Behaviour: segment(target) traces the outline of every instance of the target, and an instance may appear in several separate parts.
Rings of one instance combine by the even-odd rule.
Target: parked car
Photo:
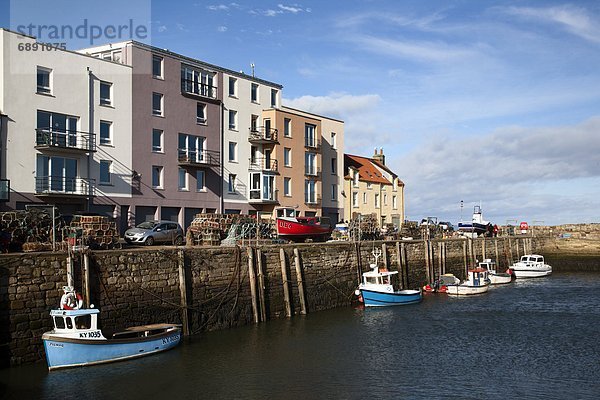
[[[124,238],[126,242],[130,244],[135,243],[148,245],[149,246],[155,243],[166,243],[178,245],[183,244],[184,238],[183,230],[178,223],[170,221],[146,221],[133,228],[128,229],[125,233]]]

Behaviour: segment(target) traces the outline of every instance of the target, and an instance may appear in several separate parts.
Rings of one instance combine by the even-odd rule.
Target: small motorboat
[[[314,241],[324,241],[330,238],[333,228],[328,217],[301,217],[296,215],[296,210],[292,208],[282,208],[277,210],[277,233],[280,238],[296,242],[303,241],[310,239]]]
[[[488,270],[488,276],[492,285],[509,283],[515,278],[510,268],[504,273],[496,271],[496,263],[490,259],[485,259],[477,265],[481,268]]]
[[[81,308],[81,297],[75,293],[72,287],[65,286],[60,308],[51,310],[50,315],[53,321],[54,329],[42,335],[49,370],[106,363],[140,357],[168,350],[176,346],[181,341],[181,329],[179,324],[157,324],[131,327],[121,332],[113,334],[109,340],[98,327],[98,316],[100,311],[95,308]]]
[[[490,281],[488,277],[488,270],[481,268],[476,268],[468,271],[468,278],[463,283],[454,285],[448,285],[446,292],[448,295],[459,296],[481,294],[486,293],[490,286]]]
[[[475,206],[471,222],[466,222],[462,221],[458,223],[458,232],[469,233],[475,235],[475,236],[484,234],[493,230],[492,225],[490,222],[484,220],[482,215],[482,211],[480,206]]]
[[[363,279],[355,293],[361,302],[366,306],[384,306],[405,305],[417,303],[422,300],[422,291],[409,289],[401,290],[396,289],[391,279],[398,274],[398,271],[389,271],[384,268],[379,268],[377,265],[378,254],[374,252],[376,263],[370,264],[371,270],[362,274]]]
[[[527,255],[523,255],[519,261],[513,264],[510,268],[514,274],[517,279],[522,278],[530,278],[541,277],[549,275],[552,273],[552,267],[545,263],[543,256],[535,254],[531,254]]]
[[[448,285],[456,285],[460,283],[460,281],[457,277],[450,273],[441,275],[436,281],[435,280],[432,284],[428,284],[422,287],[425,292],[433,292],[446,293]]]

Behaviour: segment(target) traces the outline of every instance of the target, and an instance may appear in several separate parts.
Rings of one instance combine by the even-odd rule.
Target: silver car
[[[155,243],[166,243],[178,245],[183,244],[184,238],[183,230],[178,223],[170,221],[148,221],[141,223],[134,228],[131,228],[126,231],[124,237],[125,241],[130,244],[144,244],[149,246]]]

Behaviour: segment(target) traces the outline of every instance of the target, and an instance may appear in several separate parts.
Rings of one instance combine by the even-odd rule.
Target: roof
[[[374,164],[383,169],[393,176],[393,177],[397,177],[397,174],[392,171],[384,164],[374,159],[370,159]],[[404,184],[399,178],[398,180],[398,185],[400,186],[404,186]]]
[[[346,154],[344,156],[344,162],[345,168],[353,168],[359,171],[359,181],[383,184],[388,185],[392,185],[392,183],[382,175],[373,162],[373,160],[365,157]],[[346,175],[345,178],[350,179],[350,175]]]

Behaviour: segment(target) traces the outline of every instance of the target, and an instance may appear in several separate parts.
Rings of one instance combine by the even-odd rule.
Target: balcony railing
[[[305,148],[312,149],[320,149],[321,147],[321,142],[319,141],[315,138],[305,138]]]
[[[87,132],[41,129],[36,129],[36,148],[41,149],[51,148],[56,149],[72,150],[88,152],[96,152],[95,135]]]
[[[277,160],[264,158],[263,157],[259,158],[249,158],[249,171],[264,171],[278,173],[278,164]]]
[[[321,204],[321,196],[314,193],[309,194],[305,193],[305,204],[310,205],[316,205]]]
[[[85,196],[92,194],[94,189],[93,180],[85,178],[77,178],[79,177],[72,178],[61,176],[43,176],[35,178],[36,182],[35,191],[37,195],[62,195]]]
[[[312,168],[305,167],[305,176],[309,177],[320,178],[321,176],[321,169],[316,167]]]
[[[259,188],[257,189],[249,189],[249,203],[278,203],[278,190],[265,191],[264,189]]]
[[[278,130],[273,128],[269,128],[262,126],[258,127],[250,128],[249,142],[259,144],[263,144],[278,143]]]
[[[218,151],[207,150],[195,151],[184,149],[178,149],[178,163],[181,165],[202,167],[203,166],[207,167],[216,166],[220,165],[220,155]]]
[[[217,88],[213,86],[206,84],[193,80],[185,79],[181,79],[181,90],[183,94],[191,95],[213,99],[217,99]]]

